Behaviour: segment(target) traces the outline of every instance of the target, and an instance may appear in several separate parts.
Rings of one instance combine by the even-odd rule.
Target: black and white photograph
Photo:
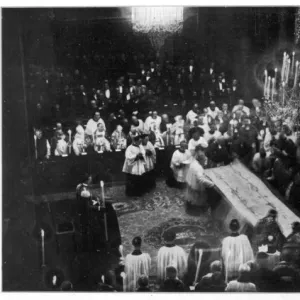
[[[100,292],[117,294],[142,292],[162,297],[164,293],[183,293],[200,297],[210,294],[247,293],[300,293],[300,6],[250,6],[213,6],[208,2],[195,5],[156,4],[116,5],[100,1],[94,6],[33,6],[2,6],[2,249],[2,292],[35,292],[60,293]]]

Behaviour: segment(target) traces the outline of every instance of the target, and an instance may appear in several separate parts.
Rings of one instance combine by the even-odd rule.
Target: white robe
[[[132,125],[130,126],[135,129],[135,130],[140,132],[144,130],[144,125],[143,121],[139,119],[139,121],[138,119],[139,125],[138,126]]]
[[[218,107],[217,108],[216,106],[214,111],[210,109],[212,108],[208,107],[207,109],[208,111],[207,116],[209,119],[209,115],[212,119],[215,119],[218,115],[220,111]]]
[[[140,276],[143,275],[149,276],[150,269],[151,265],[151,259],[149,254],[147,253],[143,253],[139,255],[136,255],[128,254],[125,259],[125,272],[126,276],[125,277],[123,290],[129,292],[131,292],[136,291],[137,287],[137,281]]]
[[[221,132],[217,130],[213,133],[212,135],[209,131],[204,134],[204,137],[207,142],[208,142],[213,138],[217,139],[222,136]]]
[[[205,177],[204,170],[200,163],[196,160],[194,159],[191,163],[187,171],[186,178],[187,187],[186,196],[186,201],[190,202],[193,205],[202,206],[206,206],[207,204],[207,198],[206,187],[213,187],[214,184],[209,179]]]
[[[187,169],[188,169],[188,165],[187,164],[181,167],[182,168],[176,168],[184,162],[190,159],[191,158],[191,154],[189,150],[187,150],[183,153],[178,150],[176,150],[173,154],[171,161],[170,168],[172,169],[174,177],[177,182],[185,182]]]
[[[147,151],[145,150],[150,150],[152,154],[152,156],[145,156],[145,168],[146,172],[148,172],[154,169],[156,161],[156,152],[154,147],[151,142],[148,141],[147,144],[142,146],[143,147],[145,152]]]
[[[223,239],[222,244],[222,250],[221,254],[225,268],[225,279],[228,283],[228,279],[237,278],[238,274],[239,266],[245,263],[254,259],[253,251],[251,245],[247,236],[243,234],[235,237],[229,236]]]
[[[133,175],[140,175],[144,174],[146,170],[145,153],[144,149],[142,146],[138,147],[133,145],[131,145],[126,149],[125,154],[125,160],[122,171]],[[145,160],[136,160],[136,156],[140,153],[144,156]]]
[[[187,255],[183,248],[179,246],[176,245],[172,247],[168,247],[164,246],[159,249],[157,259],[157,278],[159,282],[161,282],[165,280],[166,276],[166,267],[170,266],[171,265],[177,268],[178,273],[178,277],[179,279],[183,279],[184,273],[186,272],[187,266]]]
[[[161,121],[162,121],[160,116],[156,116],[158,117],[155,119],[151,117],[153,116],[149,116],[145,121],[144,126],[144,130],[147,131],[154,130],[154,125],[156,126],[156,130],[159,130],[160,132],[160,127]]]
[[[188,144],[188,149],[191,153],[193,156],[195,153],[196,146],[201,145],[205,148],[208,147],[208,144],[204,137],[200,137],[197,141],[193,139],[190,140]]]
[[[99,123],[103,124],[104,128],[104,130],[106,130],[105,128],[105,124],[103,120],[100,118],[97,122],[93,119],[90,119],[87,124],[85,130],[86,134],[91,135],[95,134],[94,133],[97,129],[97,127]]]
[[[193,124],[196,119],[197,121],[197,116],[199,115],[192,110],[191,110],[187,113],[186,118],[186,122],[189,124]]]
[[[80,134],[76,134],[73,142],[73,150],[75,154],[76,155],[78,156],[83,152],[85,140],[84,139],[84,135],[83,138]]]
[[[54,153],[56,157],[57,156],[60,156],[68,154],[68,146],[67,142],[63,139],[60,139],[57,143],[57,145]]]
[[[177,121],[172,125],[171,131],[174,135],[174,144],[175,146],[179,145],[181,141],[185,140],[184,129],[184,120],[182,119]]]

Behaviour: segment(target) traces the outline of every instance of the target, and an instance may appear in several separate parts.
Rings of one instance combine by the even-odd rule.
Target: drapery
[[[134,31],[143,33],[147,34],[150,40],[153,47],[158,51],[164,44],[166,38],[173,33],[178,32],[182,30],[183,20],[183,7],[132,7],[132,17],[133,27]]]

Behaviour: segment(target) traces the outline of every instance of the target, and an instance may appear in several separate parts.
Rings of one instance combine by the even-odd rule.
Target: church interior
[[[2,8],[2,161],[3,167],[2,228],[2,291],[136,292],[299,292],[300,280],[300,57],[300,7],[152,7]]]

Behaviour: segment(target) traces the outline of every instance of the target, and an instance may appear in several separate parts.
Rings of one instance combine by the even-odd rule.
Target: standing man
[[[132,144],[127,147],[125,154],[125,161],[123,167],[123,172],[126,173],[127,178],[126,179],[126,196],[141,196],[143,193],[145,188],[143,185],[143,175],[146,171],[146,152],[141,144],[142,140],[141,136],[137,132],[132,138]]]

